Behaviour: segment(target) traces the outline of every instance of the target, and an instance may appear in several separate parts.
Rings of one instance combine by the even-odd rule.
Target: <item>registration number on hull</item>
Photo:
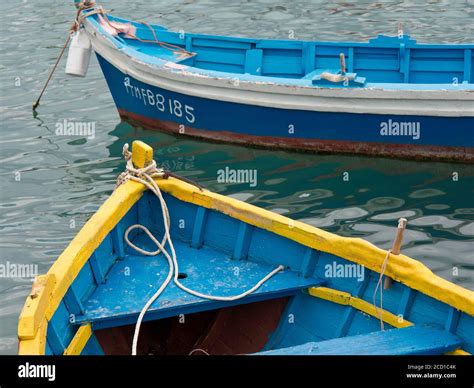
[[[196,119],[194,107],[183,103],[179,99],[169,98],[162,94],[156,93],[149,89],[132,85],[129,77],[124,77],[124,84],[127,94],[142,102],[146,106],[153,106],[160,111],[174,116],[178,118],[183,118],[190,124],[194,123]]]

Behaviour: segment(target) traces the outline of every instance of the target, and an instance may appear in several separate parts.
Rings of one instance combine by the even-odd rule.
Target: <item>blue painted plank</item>
[[[447,316],[446,322],[445,329],[451,333],[455,333],[456,331],[459,320],[461,314],[459,310],[458,310],[453,307],[451,307],[448,313],[448,318]]]
[[[87,261],[77,276],[71,286],[74,287],[74,290],[82,304],[90,295],[96,287],[98,285],[95,281],[89,261]]]
[[[199,242],[194,246],[198,247],[203,245],[212,247],[227,253],[231,255],[235,248],[236,240],[240,224],[240,221],[236,219],[219,212],[207,209],[205,213],[204,222],[202,226],[198,225],[201,229],[201,235]],[[198,217],[195,221],[202,222]],[[198,210],[198,213],[202,213],[202,210]]]
[[[351,306],[347,306],[344,315],[341,320],[340,325],[336,337],[345,337],[349,331],[355,316],[357,310]],[[352,294],[354,297],[359,298],[364,294],[370,281],[371,276],[365,276],[363,281],[357,283],[355,288]]]
[[[474,355],[474,335],[473,337],[474,329],[474,316],[469,315],[464,312],[460,314],[457,325],[455,334],[466,341],[463,345],[462,349]]]
[[[467,49],[465,50],[464,51],[464,74],[463,81],[471,82],[470,81],[471,77],[472,59],[472,50]]]
[[[197,210],[192,237],[192,241],[191,244],[193,248],[198,248],[202,245],[204,237],[205,225],[207,217],[207,209],[203,207],[199,207]]]
[[[112,240],[113,248],[115,256],[116,254],[117,259],[119,259],[123,258],[125,253],[124,240],[124,236],[125,230],[124,226],[120,221],[110,233]]]
[[[64,302],[69,312],[75,315],[83,314],[84,312],[84,308],[82,302],[79,297],[78,294],[75,289],[76,286],[74,282],[69,288],[64,297]]]
[[[55,324],[54,321],[50,321],[49,323],[48,321],[47,336],[47,344],[53,355],[59,355],[63,354],[65,347],[65,345],[62,340],[59,334]]]
[[[316,59],[315,54],[315,45],[307,42],[303,44],[303,55],[304,73],[307,74],[311,72],[315,69],[315,63]]]
[[[47,340],[54,354],[62,354],[65,348],[70,342],[74,335],[77,329],[71,324],[71,319],[74,320],[75,316],[71,318],[71,314],[68,310],[63,299],[59,305],[52,317],[48,322],[47,335]]]
[[[404,285],[404,290],[401,297],[399,306],[397,311],[397,315],[403,317],[404,320],[408,316],[412,306],[416,293],[417,292],[409,287],[405,286]]]
[[[263,51],[258,49],[247,50],[245,61],[245,73],[247,73],[255,75],[260,75],[262,71],[263,55]]]
[[[312,276],[315,270],[317,265],[320,252],[308,247],[305,252],[303,258],[301,266],[301,272],[302,276],[307,277],[308,277]]]
[[[150,257],[128,255],[122,260],[117,262],[110,272],[106,282],[98,288],[84,305],[85,314],[76,318],[76,323],[107,321],[107,325],[114,326],[135,320],[144,304],[166,278],[168,271],[168,264],[162,256]],[[275,268],[275,266],[261,263],[256,263],[245,260],[237,261],[231,259],[224,253],[205,246],[198,250],[191,247],[187,244],[174,241],[179,264],[179,272],[188,275],[182,280],[183,284],[199,292],[221,296],[230,296],[239,294],[250,288]],[[198,298],[183,291],[173,284],[169,285],[160,297],[152,306],[145,319],[157,319],[187,313],[220,308],[231,304],[227,302],[219,302]],[[321,281],[314,279],[305,279],[293,272],[286,270],[270,279],[256,291],[243,300],[238,300],[237,304],[292,295],[312,285],[319,285]],[[153,249],[149,240],[140,235],[135,243],[147,250]],[[95,323],[94,328],[99,328]]]
[[[92,334],[81,353],[81,355],[104,355],[104,352],[102,348],[95,335],[93,334]]]
[[[307,247],[296,242],[282,237],[270,232],[256,227],[253,232],[248,254],[248,261],[263,262],[272,265],[283,265],[294,271],[301,271],[301,264]]]
[[[94,278],[97,284],[102,284],[105,280],[105,274],[102,270],[102,268],[99,263],[99,259],[96,252],[94,252],[90,257],[88,261],[90,264]]]
[[[240,222],[239,228],[235,245],[233,254],[233,258],[237,260],[242,260],[246,259],[248,254],[253,228],[252,226],[243,222]]]
[[[401,329],[395,329],[367,334],[335,339],[319,342],[312,342],[292,347],[257,353],[260,355],[439,355],[456,349],[460,347],[462,342],[459,338],[449,332],[422,327],[413,326]]]

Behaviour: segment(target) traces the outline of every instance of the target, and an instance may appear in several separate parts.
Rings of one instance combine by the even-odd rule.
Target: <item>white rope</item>
[[[383,293],[382,280],[385,273],[388,260],[392,251],[390,248],[387,252],[381,267],[380,275],[373,294],[373,303],[378,319],[379,317],[381,331],[385,331],[383,316],[382,317],[383,305]],[[376,299],[377,292],[380,288],[380,303],[379,307],[377,306]]]
[[[134,224],[127,229],[124,236],[127,244],[141,254],[148,256],[155,256],[162,252],[165,256],[169,265],[169,271],[166,279],[152,297],[146,302],[139,315],[135,328],[132,346],[132,355],[136,355],[138,339],[141,325],[145,314],[148,309],[161,294],[170,282],[172,277],[175,284],[182,290],[192,295],[205,299],[219,301],[234,301],[243,298],[252,293],[263,285],[266,281],[285,268],[282,264],[268,274],[250,289],[238,295],[232,296],[215,296],[201,293],[190,289],[179,282],[179,269],[175,249],[170,234],[170,218],[168,208],[159,187],[153,178],[164,176],[164,170],[156,168],[156,163],[154,160],[151,164],[140,169],[134,167],[132,161],[131,154],[128,150],[128,144],[125,144],[123,151],[124,156],[127,162],[126,171],[119,176],[117,180],[117,187],[129,179],[143,184],[155,194],[158,198],[162,208],[164,228],[165,232],[161,244],[145,226],[138,224]],[[132,243],[129,239],[129,233],[136,229],[141,229],[156,245],[158,249],[152,252],[144,250]],[[165,247],[168,242],[171,255],[168,252]]]

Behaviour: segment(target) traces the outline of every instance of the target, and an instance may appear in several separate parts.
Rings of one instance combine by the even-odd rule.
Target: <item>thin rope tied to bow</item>
[[[68,35],[54,64],[40,93],[39,96],[35,102],[32,107],[33,111],[38,107],[41,99],[53,75],[63,56],[65,51],[69,44],[72,36],[76,31],[78,31],[85,17],[90,16],[94,14],[107,12],[101,6],[95,7],[95,1],[84,1],[77,4],[77,10],[75,19],[68,31]],[[82,11],[94,8],[96,8],[85,14],[82,13]]]
[[[126,171],[118,176],[117,185],[119,186],[128,180],[132,180],[143,184],[155,194],[160,202],[162,210],[164,230],[164,236],[160,243],[146,226],[138,224],[131,225],[125,232],[124,238],[128,246],[140,253],[146,256],[155,256],[162,253],[167,260],[169,268],[168,274],[165,280],[159,288],[145,304],[139,315],[135,328],[132,346],[132,355],[136,355],[139,334],[142,321],[147,311],[154,302],[161,294],[172,280],[180,289],[189,294],[205,299],[219,301],[233,301],[241,299],[252,293],[259,288],[268,280],[279,272],[283,271],[286,268],[281,264],[269,273],[252,287],[238,295],[230,296],[217,296],[201,293],[191,289],[181,284],[178,277],[179,271],[176,252],[170,234],[170,217],[168,208],[161,191],[154,179],[156,177],[165,177],[165,170],[157,168],[155,161],[142,168],[135,168],[132,161],[132,154],[129,150],[128,144],[124,144],[123,155],[126,161]],[[140,229],[150,238],[157,247],[155,251],[148,251],[141,248],[132,243],[129,238],[130,231]],[[166,248],[166,244],[169,244],[170,254]]]

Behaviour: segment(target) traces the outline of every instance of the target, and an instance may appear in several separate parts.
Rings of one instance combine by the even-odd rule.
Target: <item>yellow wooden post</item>
[[[152,147],[141,141],[137,140],[132,143],[132,161],[135,168],[143,168],[150,164],[153,160],[153,151]]]
[[[398,222],[398,225],[397,234],[392,246],[391,254],[395,255],[399,255],[401,250],[401,246],[403,239],[404,232],[407,224],[407,220],[404,218],[400,218]],[[385,277],[384,284],[384,289],[388,289],[391,285],[392,281],[389,277]]]

